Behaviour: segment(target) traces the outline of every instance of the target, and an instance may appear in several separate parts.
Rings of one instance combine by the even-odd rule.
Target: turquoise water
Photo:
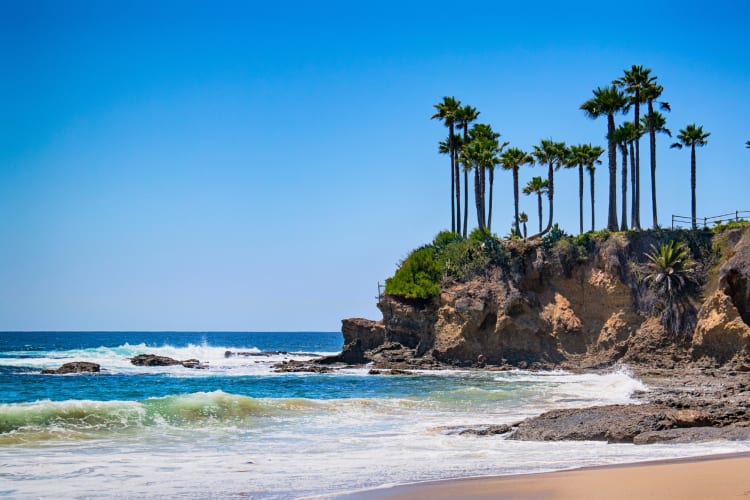
[[[274,363],[340,352],[342,341],[341,333],[306,333],[62,332],[58,333],[0,333],[0,493],[13,497],[124,497],[143,496],[291,498],[348,491],[391,484],[456,477],[517,473],[744,450],[750,449],[747,443],[713,443],[694,445],[640,447],[599,443],[519,443],[498,436],[483,438],[460,436],[456,431],[466,426],[493,423],[512,423],[552,408],[630,402],[634,391],[648,389],[624,368],[598,375],[549,372],[436,371],[402,376],[369,376],[367,367],[346,369],[329,374],[274,374]],[[128,358],[146,352],[181,359],[197,358],[210,366],[205,370],[171,367],[135,367]],[[76,360],[98,362],[104,372],[96,375],[41,375],[39,371]],[[225,356],[226,351],[252,352],[254,356]]]

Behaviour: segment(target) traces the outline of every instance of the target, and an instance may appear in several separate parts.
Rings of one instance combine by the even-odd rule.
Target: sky
[[[375,305],[378,288],[407,254],[450,226],[450,183],[448,158],[437,153],[437,143],[446,137],[446,127],[430,117],[442,96],[452,96],[480,110],[479,122],[489,123],[510,145],[528,150],[542,139],[605,145],[606,120],[588,120],[579,108],[597,86],[606,86],[634,63],[653,69],[672,108],[667,125],[674,133],[693,122],[711,133],[707,146],[697,151],[699,217],[748,209],[750,117],[750,5],[743,1],[653,2],[631,14],[616,2],[422,2],[84,1],[0,0],[0,330],[337,331],[346,317],[381,318]],[[657,189],[660,223],[669,226],[671,214],[690,214],[689,151],[669,149],[670,137],[657,137]],[[569,169],[556,175],[555,220],[570,234],[578,231],[577,174]],[[493,231],[502,236],[510,232],[513,204],[510,172],[496,172]],[[606,166],[596,172],[596,225],[606,224]],[[650,222],[650,180],[642,173],[642,221]],[[535,221],[536,200],[522,195],[521,208]],[[521,170],[521,185],[547,169],[538,166]],[[647,173],[648,140],[640,146]]]

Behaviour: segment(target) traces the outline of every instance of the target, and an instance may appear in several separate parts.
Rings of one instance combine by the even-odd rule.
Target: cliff
[[[389,295],[381,296],[377,305],[384,317],[380,320],[343,319],[345,345],[340,361],[359,363],[373,361],[378,365],[420,366],[439,363],[462,366],[509,365],[524,367],[562,367],[567,368],[604,366],[620,361],[666,368],[689,364],[708,366],[746,362],[750,346],[750,231],[744,226],[716,231],[650,231],[612,234],[580,239],[564,238],[554,242],[501,242],[508,257],[499,264],[490,264],[468,279],[443,278],[439,295],[426,299],[407,299]],[[644,283],[643,272],[648,248],[676,239],[687,243],[695,263],[695,289],[681,310],[686,320],[679,334],[670,333],[662,324],[652,290]]]

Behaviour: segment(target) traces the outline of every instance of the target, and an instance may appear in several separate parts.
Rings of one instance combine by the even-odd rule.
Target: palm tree
[[[507,144],[499,145],[498,141],[500,134],[493,131],[490,125],[480,123],[473,126],[469,133],[470,141],[469,147],[473,149],[472,153],[475,167],[475,200],[477,211],[478,224],[481,229],[489,229],[491,225],[491,216],[493,196],[492,187],[494,180],[494,167],[498,162],[497,156]],[[488,219],[485,200],[486,196],[486,173],[490,168],[490,213]]]
[[[620,147],[622,156],[622,184],[621,188],[622,194],[622,213],[620,230],[624,231],[628,231],[627,216],[628,212],[627,207],[627,189],[628,155],[628,147],[632,148],[630,153],[634,153],[632,146],[638,135],[638,131],[632,123],[626,121],[615,130],[612,138],[616,144]],[[635,191],[635,167],[634,154],[631,154],[631,163],[633,166],[631,178],[631,182]],[[631,217],[631,227],[634,226],[634,221],[635,217]],[[635,205],[635,199],[632,204]]]
[[[521,212],[519,215],[519,220],[522,225],[523,223],[523,238],[526,239],[527,235],[527,228],[528,216],[525,212]]]
[[[656,291],[658,295],[657,310],[661,315],[662,322],[668,332],[675,334],[682,333],[687,335],[690,330],[686,321],[693,310],[688,298],[689,285],[695,281],[692,275],[694,265],[689,256],[689,251],[686,245],[673,240],[661,245],[658,249],[652,244],[650,253],[644,254],[648,261],[645,266],[646,270],[643,282]]]
[[[468,159],[465,154],[465,147],[468,141],[465,141],[462,136],[457,134],[454,138],[454,141],[457,152],[457,165],[463,165],[464,179],[464,221],[466,221],[466,217],[468,214],[468,173],[474,167],[470,162],[467,164]],[[464,229],[462,234],[461,227],[460,211],[458,214],[457,232],[465,237],[466,227],[466,222],[464,222]]]
[[[630,70],[625,70],[622,77],[613,81],[612,83],[622,88],[630,97],[630,101],[633,105],[634,109],[634,118],[633,122],[637,127],[640,123],[640,104],[644,101],[643,90],[654,85],[657,78],[650,76],[651,70],[639,65],[632,65]],[[633,177],[635,189],[633,193],[634,201],[632,208],[633,218],[632,225],[633,229],[640,229],[640,160],[639,137],[634,140],[635,148],[634,160],[635,170]]]
[[[651,155],[651,188],[652,208],[654,229],[658,223],[656,199],[656,179],[655,175],[656,169],[656,161],[655,140],[657,133],[663,133],[671,137],[671,131],[666,126],[666,118],[658,111],[654,111],[646,114],[641,120],[641,128],[647,130],[649,134],[650,143],[652,144]],[[651,88],[647,88],[643,94],[651,93]],[[668,104],[662,102],[662,105],[668,106]],[[648,105],[651,106],[651,101]]]
[[[746,141],[746,145],[745,143],[747,149],[750,149],[750,140]]]
[[[614,142],[611,138],[615,128],[614,115],[619,112],[626,112],[628,108],[628,102],[623,92],[613,85],[605,88],[599,87],[593,91],[594,97],[582,104],[580,108],[584,111],[589,118],[595,119],[601,116],[607,116],[608,159],[609,173],[609,189],[608,228],[612,231],[618,231],[617,213],[616,170],[616,147]]]
[[[442,120],[445,126],[449,128],[448,149],[449,147],[451,175],[451,228],[452,232],[456,232],[456,204],[460,205],[460,187],[458,183],[460,179],[458,169],[458,165],[456,159],[456,150],[454,142],[455,133],[456,115],[460,106],[460,101],[458,101],[452,96],[445,96],[442,102],[433,105],[437,112],[431,116],[431,119],[437,119]]]
[[[463,144],[469,143],[469,124],[477,119],[480,113],[477,109],[469,105],[464,106],[459,108],[456,115],[457,124],[457,128],[463,130]],[[463,236],[467,237],[468,215],[468,174],[469,168],[468,170],[464,164],[464,207],[463,230]],[[460,229],[460,213],[458,219],[458,225]]]
[[[647,122],[647,128],[649,133],[650,153],[651,189],[653,224],[655,230],[658,226],[658,220],[656,198],[656,133],[658,129],[656,126],[656,121],[651,122]],[[655,83],[655,79],[650,85],[643,89],[642,94],[648,105],[648,112],[646,116],[647,120],[651,117],[655,117],[654,104],[655,100],[660,97],[663,91],[663,87]],[[665,111],[670,111],[670,105],[666,102],[660,102],[660,108]]]
[[[692,226],[694,230],[697,227],[696,220],[696,159],[695,150],[696,146],[702,147],[707,144],[707,139],[711,133],[703,133],[703,127],[695,124],[690,124],[685,129],[681,129],[677,137],[678,141],[672,144],[671,147],[680,149],[684,146],[689,146],[691,149],[691,206]]]
[[[601,164],[602,162],[599,158],[605,151],[599,146],[594,146],[591,150],[588,158],[586,162],[586,168],[590,175],[591,220],[591,230],[594,231],[595,227],[595,176],[596,164]]]
[[[542,139],[539,145],[535,145],[532,154],[535,159],[536,163],[548,165],[547,193],[549,204],[548,224],[544,230],[540,229],[540,233],[531,237],[539,236],[549,231],[552,227],[553,222],[554,200],[554,171],[559,169],[562,165],[567,163],[569,152],[564,142],[556,142],[549,139]]]
[[[542,212],[543,208],[542,203],[542,195],[546,193],[548,188],[548,181],[541,178],[543,177],[533,177],[527,184],[523,191],[524,194],[529,195],[533,193],[537,195],[538,203],[539,229],[540,234],[542,231]]]
[[[579,188],[579,231],[582,235],[584,231],[583,226],[583,202],[584,166],[588,164],[595,148],[590,144],[582,144],[578,145],[572,145],[570,148],[570,156],[568,165],[565,166],[571,168],[578,166]],[[592,161],[599,161],[598,157]]]
[[[500,163],[505,170],[512,170],[513,178],[514,210],[514,230],[516,234],[520,234],[519,223],[519,197],[518,172],[521,165],[534,163],[534,157],[518,148],[510,148],[500,156]]]

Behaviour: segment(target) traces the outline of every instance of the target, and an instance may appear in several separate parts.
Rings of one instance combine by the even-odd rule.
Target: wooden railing
[[[709,223],[718,224],[734,221],[746,220],[746,218],[750,218],[750,211],[737,211],[729,213],[715,216],[705,217],[697,217],[694,221],[692,217],[672,214],[672,229],[679,228],[684,224],[692,227],[696,227],[702,223],[703,228],[707,228]]]

